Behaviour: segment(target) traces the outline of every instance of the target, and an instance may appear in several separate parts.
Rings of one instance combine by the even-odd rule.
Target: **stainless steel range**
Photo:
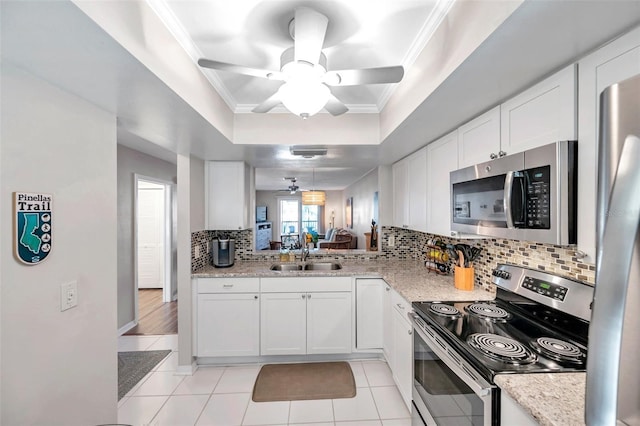
[[[450,302],[414,302],[412,319],[414,324],[414,385],[413,398],[416,411],[413,420],[430,425],[500,425],[499,390],[493,381],[495,374],[582,371],[586,369],[588,330],[594,289],[589,285],[535,270],[500,263],[493,273],[493,281],[497,286],[496,300],[490,301]]]

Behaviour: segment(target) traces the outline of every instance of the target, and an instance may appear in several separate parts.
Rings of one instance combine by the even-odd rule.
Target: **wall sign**
[[[14,210],[15,214],[14,219],[14,251],[18,260],[27,265],[34,265],[39,263],[45,259],[50,254],[52,246],[52,194],[14,192]]]

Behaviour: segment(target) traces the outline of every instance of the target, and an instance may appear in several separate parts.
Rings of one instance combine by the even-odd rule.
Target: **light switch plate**
[[[72,281],[72,282],[61,284],[61,291],[60,295],[61,299],[60,302],[60,307],[61,311],[64,311],[76,306],[77,306],[77,281]]]
[[[394,247],[395,245],[395,237],[394,235],[390,235],[388,239],[388,246],[390,247]]]

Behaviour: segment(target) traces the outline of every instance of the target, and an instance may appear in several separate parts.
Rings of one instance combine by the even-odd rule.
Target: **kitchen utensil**
[[[465,263],[465,258],[464,254],[462,250],[459,250],[457,251],[458,255],[459,265],[460,267],[464,267]]]

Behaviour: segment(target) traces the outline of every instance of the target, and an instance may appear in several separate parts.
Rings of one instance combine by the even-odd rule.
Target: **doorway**
[[[177,334],[177,292],[173,254],[175,250],[174,225],[174,187],[173,183],[135,174],[134,230],[135,298],[135,321],[137,325],[125,334]]]

